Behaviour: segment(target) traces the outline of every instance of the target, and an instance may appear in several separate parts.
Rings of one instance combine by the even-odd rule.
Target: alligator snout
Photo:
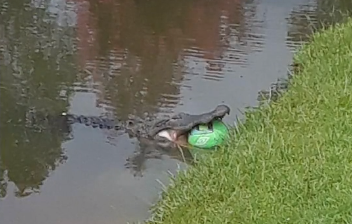
[[[221,114],[225,114],[229,115],[230,113],[230,108],[228,106],[224,105],[218,105],[215,110],[217,113]]]

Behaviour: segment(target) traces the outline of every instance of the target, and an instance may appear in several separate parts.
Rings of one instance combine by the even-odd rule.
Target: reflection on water
[[[288,29],[287,42],[289,46],[294,47],[307,41],[312,33],[323,28],[328,27],[337,23],[344,21],[347,17],[352,15],[352,1],[348,0],[331,1],[327,0],[315,0],[316,4],[305,4],[301,5],[293,10],[288,18]]]
[[[215,2],[195,1],[176,1],[166,2],[161,0],[152,2],[138,1],[129,1],[79,2],[77,7],[79,50],[78,55],[81,67],[86,72],[81,78],[93,81],[95,90],[99,92],[99,98],[97,104],[113,110],[115,115],[125,120],[129,113],[141,116],[144,112],[171,111],[180,100],[180,84],[186,78],[184,74],[201,75],[208,79],[220,80],[223,75],[222,69],[232,72],[231,63],[244,64],[249,51],[259,50],[260,41],[254,41],[255,35],[249,32],[255,32],[255,27],[247,25],[255,9],[255,4],[248,4],[248,15],[239,9],[244,3],[234,0],[223,0]],[[80,83],[80,87],[84,88],[85,83]]]
[[[213,1],[191,0],[170,1],[112,0],[28,0],[24,1],[2,0],[0,7],[0,122],[0,199],[0,223],[10,224],[83,223],[124,223],[128,221],[142,220],[148,216],[148,207],[156,200],[161,187],[156,180],[166,184],[169,179],[169,173],[175,173],[178,168],[185,168],[184,160],[193,157],[188,151],[165,151],[116,131],[91,129],[81,125],[76,125],[64,130],[52,123],[28,124],[26,117],[29,111],[44,114],[58,114],[64,111],[86,115],[103,115],[125,121],[133,115],[142,118],[147,114],[160,117],[181,111],[196,113],[208,111],[223,102],[229,105],[234,112],[224,120],[232,123],[233,119],[241,114],[235,111],[256,105],[257,91],[269,88],[270,84],[286,74],[286,68],[291,59],[291,52],[319,23],[328,24],[342,20],[341,13],[347,14],[352,7],[350,1],[304,0],[279,1],[223,0]]]
[[[1,65],[0,69],[1,85],[0,93],[1,99],[0,104],[1,110],[0,114],[1,126],[1,166],[0,170],[1,196],[6,197],[8,181],[14,183],[16,187],[15,196],[24,197],[34,192],[38,192],[51,171],[55,170],[65,159],[61,146],[62,142],[68,140],[66,135],[53,127],[49,127],[45,132],[38,129],[26,127],[26,113],[31,108],[44,111],[53,111],[62,110],[68,106],[68,98],[71,91],[66,88],[73,84],[74,76],[66,76],[76,70],[72,60],[74,49],[68,34],[73,33],[69,28],[61,29],[54,24],[33,15],[41,13],[35,8],[29,7],[15,1],[9,1],[4,4],[0,15],[1,50]],[[32,25],[38,23],[37,27]],[[17,17],[18,12],[21,16]]]

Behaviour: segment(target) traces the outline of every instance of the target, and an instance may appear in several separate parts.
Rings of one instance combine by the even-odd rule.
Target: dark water
[[[226,103],[232,108],[232,114],[224,120],[232,125],[235,117],[240,116],[245,107],[257,105],[258,91],[267,90],[280,78],[285,77],[294,52],[301,43],[307,40],[309,34],[316,29],[340,20],[352,7],[351,1],[305,0],[216,0],[155,0],[151,1],[133,0],[31,0],[0,0],[0,42],[1,112],[0,191],[0,224],[114,224],[142,220],[148,217],[149,206],[157,200],[163,183],[167,184],[169,174],[186,167],[179,152],[160,152],[142,147],[137,140],[115,131],[99,130],[74,124],[72,133],[63,133],[55,127],[49,127],[44,131],[38,128],[27,128],[25,114],[34,107],[39,112],[56,113],[63,111],[87,115],[104,115],[125,120],[131,115],[143,116],[146,111],[160,116],[181,111],[196,113],[212,110],[217,104]]]

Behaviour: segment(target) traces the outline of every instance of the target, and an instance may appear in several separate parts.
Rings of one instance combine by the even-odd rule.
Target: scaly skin
[[[151,141],[154,141],[161,146],[170,143],[188,147],[187,135],[192,128],[200,124],[205,124],[210,122],[215,119],[222,119],[225,115],[230,113],[230,108],[225,105],[219,105],[213,110],[206,113],[195,115],[184,113],[179,113],[165,119],[161,119],[157,120],[155,117],[147,116],[144,120],[136,117],[131,117],[127,122],[95,116],[89,116],[69,114],[63,113],[58,116],[42,115],[40,116],[34,112],[30,112],[27,119],[33,124],[45,120],[58,127],[60,126],[66,128],[75,123],[85,124],[86,126],[90,126],[94,128],[122,130],[127,133],[132,137],[141,138]],[[167,140],[167,139],[157,135],[163,131],[169,132],[172,139]]]

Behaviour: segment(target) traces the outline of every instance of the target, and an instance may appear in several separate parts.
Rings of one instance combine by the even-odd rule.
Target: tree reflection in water
[[[74,82],[75,77],[67,74],[75,74],[76,70],[73,63],[74,49],[71,43],[72,29],[59,27],[42,10],[30,6],[30,1],[23,1],[3,0],[3,7],[0,16],[0,31],[1,35],[0,46],[1,59],[0,64],[0,75],[1,79],[0,88],[0,131],[1,135],[0,142],[1,147],[0,156],[0,196],[4,198],[7,194],[8,183],[13,182],[17,189],[15,195],[19,197],[25,197],[34,192],[38,192],[44,181],[57,166],[65,161],[66,157],[61,146],[62,142],[69,139],[68,133],[63,132],[53,125],[45,126],[28,126],[26,116],[31,109],[44,113],[58,113],[66,110],[71,92],[68,87]]]

